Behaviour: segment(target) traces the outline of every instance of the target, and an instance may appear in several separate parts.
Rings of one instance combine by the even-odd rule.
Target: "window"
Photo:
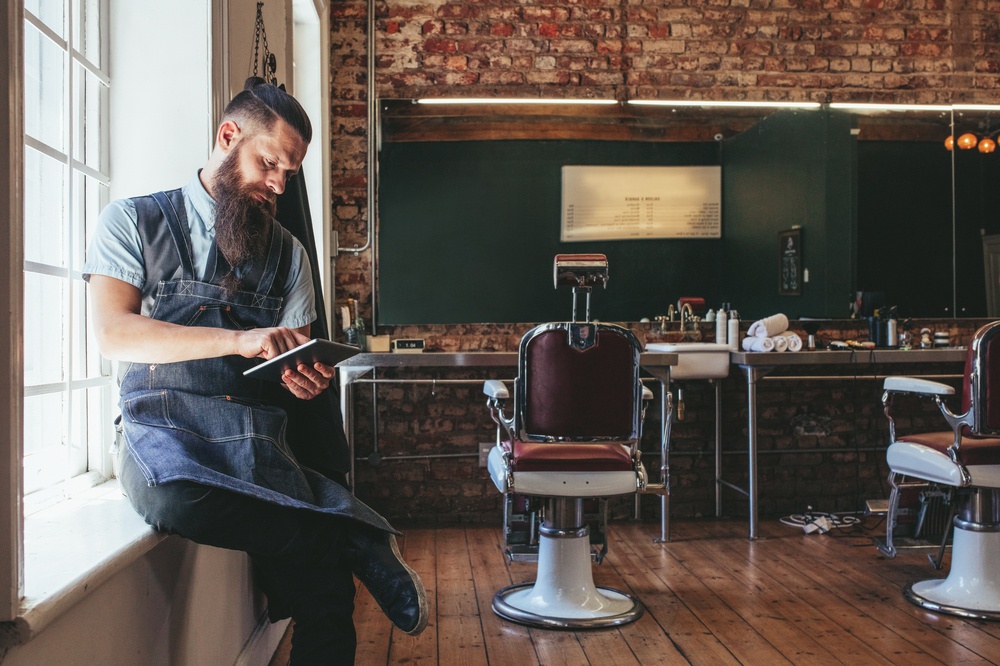
[[[99,481],[106,475],[113,397],[110,364],[100,358],[87,321],[87,293],[81,273],[88,238],[109,198],[108,87],[107,0],[25,0],[24,27],[24,490],[27,509],[64,496],[72,480]]]

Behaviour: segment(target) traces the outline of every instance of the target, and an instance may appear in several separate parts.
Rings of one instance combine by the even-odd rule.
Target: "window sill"
[[[15,622],[13,635],[4,635],[4,642],[21,643],[28,641],[51,622],[121,570],[150,550],[167,536],[156,532],[144,522],[121,492],[115,479],[76,494],[71,498],[26,517],[24,529],[24,595],[19,616]]]

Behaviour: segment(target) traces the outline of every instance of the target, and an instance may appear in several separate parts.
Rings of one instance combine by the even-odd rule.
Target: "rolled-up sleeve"
[[[316,319],[316,312],[315,293],[313,284],[311,267],[307,253],[304,247],[297,239],[293,239],[294,245],[281,312],[278,325],[290,328],[298,328],[311,323]]]
[[[104,208],[99,217],[95,234],[90,240],[83,272],[84,279],[89,281],[92,274],[108,276],[124,281],[142,290],[145,282],[145,269],[142,253],[142,245],[137,226],[137,214],[133,202],[127,199],[114,201]]]

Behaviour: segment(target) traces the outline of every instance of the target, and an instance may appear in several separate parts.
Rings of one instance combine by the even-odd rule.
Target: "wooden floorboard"
[[[832,531],[829,535],[810,534],[775,521],[761,521],[761,539],[748,541],[745,521],[703,519],[673,522],[671,543],[654,543],[658,525],[629,523],[611,525],[609,555],[594,570],[595,583],[636,594],[646,609],[640,620],[622,627],[584,632],[531,629],[499,619],[492,611],[492,595],[502,587],[534,578],[535,564],[504,561],[499,527],[409,529],[400,543],[407,562],[420,574],[428,592],[431,618],[426,632],[412,638],[392,628],[364,588],[359,586],[355,618],[359,640],[357,665],[430,664],[472,666],[704,664],[898,664],[905,666],[940,664],[1000,664],[1000,624],[929,613],[905,601],[900,588],[913,580],[944,576],[948,566],[935,573],[922,551],[903,551],[893,560],[878,553],[873,542],[881,526]],[[287,665],[287,640],[272,665]]]

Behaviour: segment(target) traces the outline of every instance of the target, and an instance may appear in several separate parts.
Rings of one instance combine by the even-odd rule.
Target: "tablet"
[[[316,361],[332,366],[361,352],[360,348],[323,339],[313,339],[308,342],[251,368],[244,372],[245,376],[257,379],[262,379],[280,382],[283,372],[289,368],[296,368],[300,363],[311,367]]]

